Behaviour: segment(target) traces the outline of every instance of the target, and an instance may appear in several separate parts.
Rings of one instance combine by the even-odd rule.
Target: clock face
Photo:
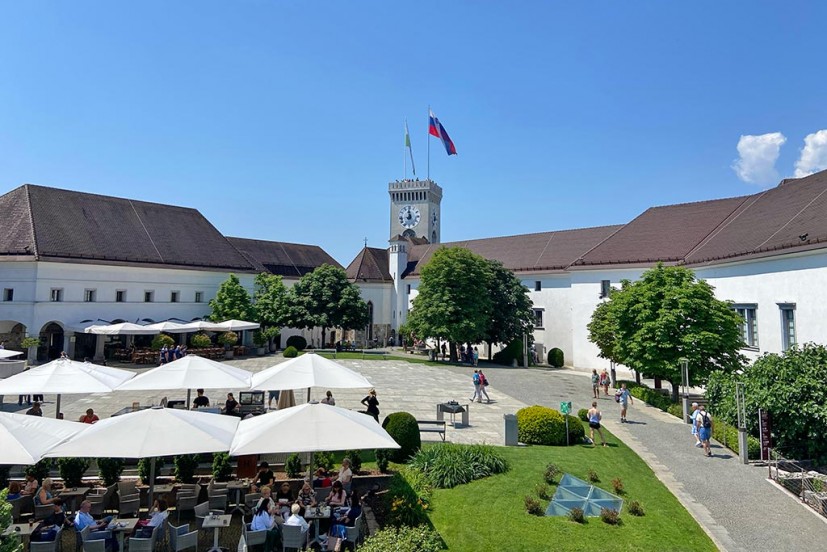
[[[399,212],[399,221],[402,226],[409,229],[415,227],[420,221],[421,215],[418,207],[407,205],[401,208]]]

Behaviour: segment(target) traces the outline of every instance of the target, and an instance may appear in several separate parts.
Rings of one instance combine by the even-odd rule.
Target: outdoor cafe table
[[[207,552],[221,552],[221,548],[219,546],[219,532],[221,527],[229,527],[231,522],[232,516],[231,514],[211,514],[206,517],[202,525],[203,528],[213,528],[214,532],[213,547]]]
[[[244,491],[250,488],[250,481],[246,479],[241,480],[236,480],[228,482],[227,489],[235,492],[235,506],[230,513],[232,514],[239,510],[242,514],[246,514],[244,498]]]
[[[314,542],[320,542],[319,536],[319,519],[328,519],[331,515],[331,507],[327,506],[315,507],[307,506],[303,517],[308,521],[311,521],[315,527],[315,533]]]
[[[137,517],[136,518],[122,519],[117,519],[110,523],[107,529],[113,533],[117,538],[120,552],[124,550],[124,546],[123,543],[125,534],[130,533],[134,530],[139,520]]]
[[[5,536],[9,536],[15,533],[21,537],[21,541],[25,537],[29,539],[37,524],[21,523],[16,523],[9,526],[3,534]]]
[[[92,489],[89,487],[75,487],[71,488],[65,488],[57,495],[67,504],[68,512],[74,512],[76,509],[76,502],[79,497],[84,497]]]
[[[149,486],[142,485],[137,487],[137,488],[141,494],[146,494],[147,496],[148,507],[151,511],[153,503],[156,496],[171,493],[175,490],[175,486],[172,484],[156,484],[153,491],[153,495],[149,497]]]

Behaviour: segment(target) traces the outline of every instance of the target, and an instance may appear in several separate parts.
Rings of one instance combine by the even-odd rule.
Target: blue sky
[[[792,174],[827,168],[827,122],[827,78],[822,37],[827,5],[813,2],[336,2],[259,0],[151,2],[7,2],[0,3],[0,193],[26,182],[197,208],[226,235],[321,245],[345,266],[364,244],[385,248],[389,236],[387,182],[403,177],[403,122],[408,118],[419,177],[426,174],[427,110],[429,103],[455,141],[459,156],[448,158],[438,141],[431,142],[430,175],[443,187],[442,240],[447,241],[627,222],[650,206],[755,193]]]

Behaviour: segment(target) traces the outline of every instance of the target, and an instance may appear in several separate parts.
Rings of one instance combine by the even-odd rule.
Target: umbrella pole
[[[314,457],[314,453],[315,452],[311,451],[309,464],[308,467],[308,475],[307,479],[310,483],[312,488],[313,480],[313,473]]]
[[[60,418],[61,395],[62,394],[57,394],[56,397],[56,409],[55,418],[58,419]]]
[[[309,404],[310,400],[311,388],[309,387],[308,386],[307,395],[307,401]]]
[[[151,458],[150,473],[150,478],[148,500],[148,512],[151,512],[153,504],[154,488],[155,484],[156,464],[156,459],[154,456]]]
[[[191,409],[191,389],[188,389],[187,392],[187,408],[188,410]]]

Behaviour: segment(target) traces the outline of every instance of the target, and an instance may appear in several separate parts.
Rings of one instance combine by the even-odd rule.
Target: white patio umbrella
[[[152,335],[160,333],[160,331],[149,327],[127,322],[104,325],[95,325],[89,326],[84,329],[84,333],[104,335]]]
[[[222,331],[222,327],[219,327],[217,323],[206,321],[194,321],[182,325],[180,329],[189,332],[194,332],[202,330],[209,331]]]
[[[38,462],[45,452],[88,427],[88,424],[10,413],[0,412],[0,460],[0,464],[17,465],[29,465]]]
[[[19,355],[24,354],[21,352],[4,349],[0,349],[0,359],[4,359],[13,357]]]
[[[170,321],[164,321],[166,322],[161,322],[147,325],[142,327],[154,330],[158,333],[162,332],[171,333],[185,333],[192,330],[184,329],[184,324]]]
[[[187,405],[190,405],[191,388],[215,389],[249,389],[251,382],[251,373],[236,367],[193,355],[188,355],[143,373],[125,382],[118,387],[117,391],[187,389]]]
[[[261,326],[258,323],[232,319],[217,324],[216,326],[220,328],[221,331],[235,331],[252,330],[257,329]]]
[[[317,403],[308,403],[276,411],[241,421],[230,449],[230,455],[303,452],[334,451],[357,449],[396,449],[401,448],[386,431],[370,416],[338,407]],[[310,473],[312,473],[313,460],[311,454]]]
[[[156,407],[100,420],[64,442],[50,449],[44,457],[106,457],[129,458],[152,458],[150,476],[150,501],[154,493],[155,458],[162,456],[228,451],[239,424],[239,418],[202,412]]]
[[[135,375],[133,372],[84,362],[79,362],[64,358],[59,358],[46,364],[35,367],[0,381],[0,395],[29,394],[56,394],[56,417],[60,410],[60,404],[61,394],[80,394],[110,392]]]
[[[320,387],[328,389],[363,388],[373,387],[371,383],[362,375],[334,361],[315,354],[310,353],[299,356],[261,371],[253,375],[251,390],[284,390],[308,388],[308,401],[311,387]]]

